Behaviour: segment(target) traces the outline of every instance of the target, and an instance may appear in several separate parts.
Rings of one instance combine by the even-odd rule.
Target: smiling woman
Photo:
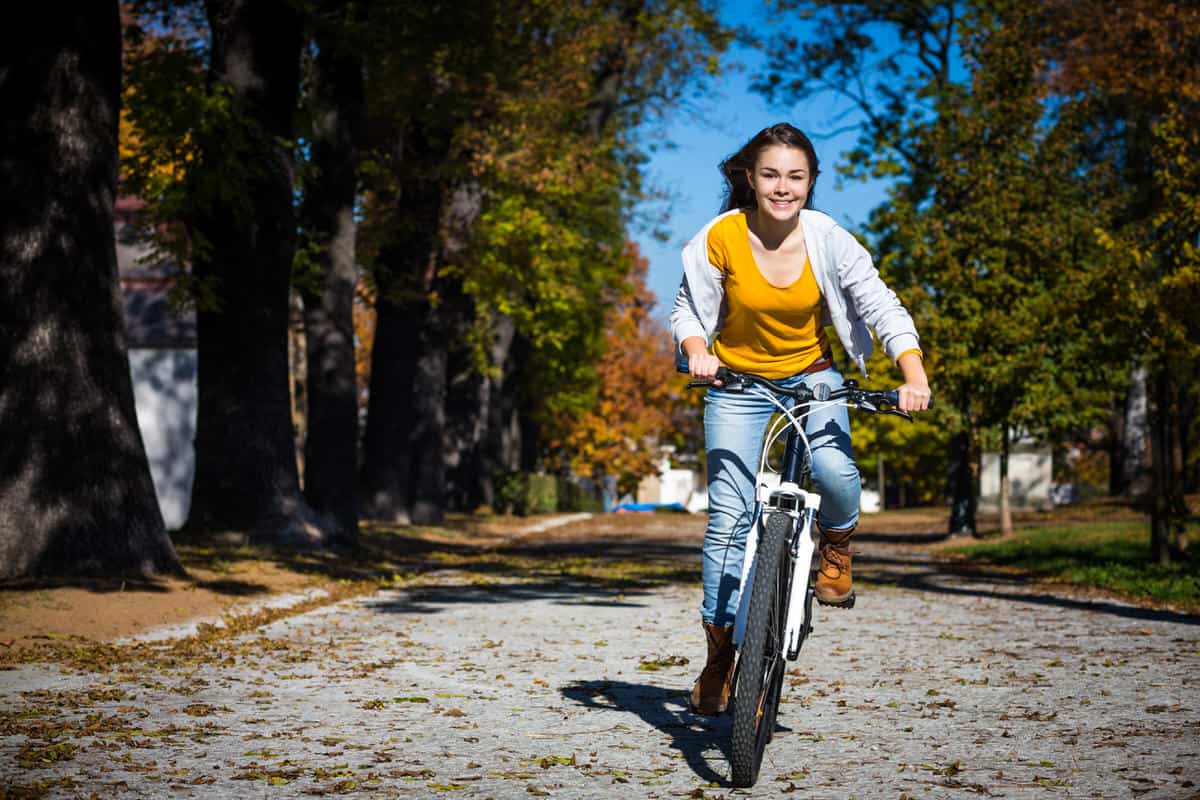
[[[888,355],[903,371],[898,407],[905,411],[924,411],[931,395],[912,318],[877,273],[865,248],[828,216],[812,209],[813,189],[820,167],[810,138],[787,122],[764,128],[720,166],[728,187],[723,213],[707,224],[683,250],[684,275],[671,316],[674,338],[693,378],[712,381],[721,366],[775,380],[787,386],[842,385],[842,375],[832,359],[825,326],[831,323],[847,352],[863,372],[873,346],[869,327],[874,329]],[[703,602],[700,610],[708,644],[708,663],[693,688],[690,706],[699,713],[719,714],[727,707],[733,662],[732,625],[738,602],[745,543],[755,515],[755,470],[765,429],[776,410],[765,398],[724,391],[716,381],[706,396],[705,425],[710,513],[703,551]],[[823,500],[817,521],[820,532],[820,568],[814,591],[819,602],[831,606],[852,607],[850,539],[858,521],[861,486],[850,442],[848,414],[843,406],[830,406],[813,411],[804,421],[812,452],[813,481]]]

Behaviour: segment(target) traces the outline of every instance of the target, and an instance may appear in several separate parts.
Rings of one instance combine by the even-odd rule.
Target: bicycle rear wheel
[[[773,736],[784,672],[784,638],[791,576],[786,557],[795,522],[788,514],[776,513],[769,516],[757,550],[755,572],[743,643],[739,657],[738,676],[734,691],[731,760],[732,780],[735,786],[748,787],[756,782],[766,746]]]

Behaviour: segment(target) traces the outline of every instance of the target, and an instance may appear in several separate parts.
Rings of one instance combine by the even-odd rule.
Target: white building
[[[194,448],[197,402],[197,368],[195,313],[179,313],[171,309],[168,299],[178,268],[169,262],[145,262],[148,245],[133,223],[141,204],[129,198],[119,198],[117,206],[117,252],[120,283],[124,305],[128,349],[138,422],[158,500],[168,531],[181,528],[189,515],[195,463]]]
[[[1014,436],[1011,442],[1008,460],[1008,471],[1010,486],[1010,504],[1012,509],[1032,509],[1045,510],[1052,507],[1052,457],[1050,447],[1039,444],[1031,438]],[[1000,502],[1000,453],[986,452],[981,455],[980,489],[979,507],[985,510],[997,510]]]

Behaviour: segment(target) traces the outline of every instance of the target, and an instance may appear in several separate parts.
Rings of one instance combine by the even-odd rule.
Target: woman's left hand
[[[931,392],[921,356],[916,352],[909,351],[900,356],[897,363],[903,373],[904,383],[897,388],[900,410],[907,412],[923,411],[929,408]]]
[[[906,382],[897,388],[899,396],[899,409],[908,412],[928,410],[931,392],[928,382],[921,383]]]

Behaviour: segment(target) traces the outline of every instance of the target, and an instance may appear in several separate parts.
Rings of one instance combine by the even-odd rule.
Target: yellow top
[[[786,287],[778,287],[768,282],[759,269],[751,249],[746,214],[733,214],[722,219],[710,229],[707,239],[708,256],[711,264],[723,272],[725,313],[721,330],[713,346],[713,353],[729,368],[776,379],[792,376],[819,360],[829,349],[828,339],[821,325],[821,293],[810,263],[806,260],[799,278]]]

